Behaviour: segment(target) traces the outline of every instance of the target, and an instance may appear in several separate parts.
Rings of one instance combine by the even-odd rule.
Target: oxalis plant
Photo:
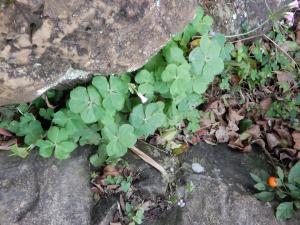
[[[291,218],[294,214],[295,210],[300,208],[300,161],[292,167],[288,173],[284,173],[284,171],[279,167],[277,167],[276,175],[272,176],[265,171],[261,171],[261,177],[254,174],[251,174],[252,179],[257,183],[253,186],[259,193],[255,194],[256,198],[260,200],[265,202],[269,202],[276,199],[281,203],[277,206],[276,211],[276,218],[280,220],[285,220]]]
[[[225,44],[225,37],[220,34],[209,36],[213,21],[211,17],[204,15],[203,10],[199,7],[196,17],[182,32],[175,35],[170,42],[141,69],[135,72],[116,76],[112,75],[107,77],[96,74],[90,83],[83,86],[79,86],[70,91],[65,108],[54,110],[50,108],[38,108],[39,117],[32,113],[28,105],[20,105],[18,110],[21,114],[19,120],[3,121],[0,125],[20,137],[24,137],[24,146],[15,145],[10,148],[13,154],[23,157],[27,156],[29,151],[36,147],[43,158],[54,157],[61,160],[69,158],[71,154],[76,148],[87,144],[99,146],[97,152],[90,157],[91,164],[97,167],[101,165],[106,161],[112,162],[125,155],[128,149],[134,146],[138,138],[146,138],[154,133],[158,129],[173,128],[180,125],[184,120],[188,125],[188,129],[192,132],[199,129],[199,112],[197,108],[202,102],[201,96],[206,90],[216,75],[221,73],[224,68],[224,61],[228,56],[232,48],[232,44]],[[192,49],[188,44],[195,35],[201,36],[200,44]],[[50,125],[48,129],[44,129],[38,117],[48,120]],[[51,91],[49,97],[47,92],[48,100],[57,97]]]

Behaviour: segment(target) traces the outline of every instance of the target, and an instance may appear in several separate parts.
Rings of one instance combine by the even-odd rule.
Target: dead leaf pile
[[[293,130],[289,125],[281,119],[268,118],[265,115],[272,103],[272,99],[270,96],[270,87],[263,90],[257,91],[251,95],[247,96],[247,93],[241,93],[242,96],[229,96],[231,95],[222,96],[218,99],[204,106],[204,114],[201,119],[201,129],[197,131],[190,141],[190,143],[195,144],[201,141],[204,141],[209,144],[226,143],[232,148],[244,152],[250,152],[254,145],[258,145],[275,157],[284,164],[290,167],[300,159],[300,132]],[[239,103],[240,99],[243,99],[243,104]]]

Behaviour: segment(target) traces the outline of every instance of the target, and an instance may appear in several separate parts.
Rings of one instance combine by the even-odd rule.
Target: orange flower
[[[276,177],[272,176],[270,176],[267,181],[268,185],[272,188],[276,188],[277,186],[277,182]]]

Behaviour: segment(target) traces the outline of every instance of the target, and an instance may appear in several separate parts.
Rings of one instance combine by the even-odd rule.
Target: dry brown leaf
[[[241,120],[244,119],[244,116],[239,114],[241,113],[236,110],[229,108],[227,119],[229,121],[233,121],[231,122],[237,123]]]
[[[17,143],[17,139],[13,138],[14,139],[11,139],[7,141],[0,141],[0,150],[10,150],[10,146],[13,145]]]
[[[236,131],[235,132],[239,130],[239,128],[237,124],[232,121],[229,121],[227,126],[228,130],[232,131]]]
[[[226,110],[223,103],[219,100],[212,102],[208,107],[207,111],[208,109],[208,111],[212,111],[219,117],[220,117],[225,114]]]
[[[294,78],[294,76],[291,72],[283,71],[276,71],[275,74],[276,72],[278,82],[284,82],[290,85],[291,86],[295,86],[297,83]]]
[[[253,138],[258,139],[261,137],[261,133],[260,126],[258,125],[252,125],[251,128],[250,128],[246,131],[244,131],[251,135],[251,137],[255,137]]]
[[[110,190],[115,190],[121,186],[119,185],[113,184],[111,185],[107,185],[106,188]]]
[[[240,138],[235,139],[237,140],[231,140],[228,145],[230,147],[234,149],[238,149],[244,152],[248,152],[252,151],[252,146],[250,144],[244,145],[242,142]]]
[[[7,130],[3,128],[0,128],[0,135],[2,135],[6,137],[12,137],[13,135]]]
[[[288,146],[292,146],[292,138],[291,134],[287,129],[274,127],[273,130],[276,131],[276,132],[279,136],[281,139],[286,141]]]
[[[257,140],[253,140],[252,143],[252,144],[256,144],[261,147],[261,148],[266,149],[265,141],[262,139],[255,139]]]
[[[300,132],[295,132],[295,130],[292,134],[293,139],[294,143],[294,148],[298,150],[300,149]]]
[[[260,106],[263,111],[266,112],[269,110],[272,104],[272,99],[269,97],[264,99],[260,102]]]
[[[229,140],[228,130],[223,126],[220,126],[216,132],[215,133],[216,138],[218,143],[227,143]]]
[[[280,142],[279,138],[276,134],[272,133],[267,133],[266,136],[267,143],[269,148],[272,149],[280,144]]]

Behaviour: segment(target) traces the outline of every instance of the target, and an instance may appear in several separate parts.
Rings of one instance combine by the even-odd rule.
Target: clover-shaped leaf
[[[183,50],[177,46],[178,45],[174,42],[172,41],[168,43],[163,50],[163,54],[165,57],[168,64],[172,64],[179,65],[187,62],[183,54]]]
[[[213,77],[218,74],[222,72],[224,68],[224,64],[222,58],[220,57],[221,47],[218,41],[216,40],[209,40],[208,35],[204,35],[201,39],[200,46],[192,50],[192,51],[189,56],[189,61],[191,62],[192,66],[192,70],[196,75],[200,75],[202,74],[205,76]]]
[[[149,98],[150,98],[153,96],[154,90],[154,78],[153,74],[146,70],[142,70],[138,72],[135,77],[135,81],[139,84],[138,88],[138,92],[144,95]]]
[[[119,127],[119,126],[114,123],[110,123],[112,124],[107,124],[102,130],[102,134],[103,138],[107,143],[105,148],[106,150],[107,155],[111,157],[112,158],[117,158],[122,156],[126,154],[128,148],[134,146],[134,143],[135,145],[137,139],[134,133],[134,129],[131,125],[127,124],[124,124]]]
[[[51,120],[53,116],[54,112],[55,111],[51,108],[46,108],[48,109],[43,108],[42,107],[39,111],[40,116],[47,120]]]
[[[15,132],[17,136],[25,136],[24,140],[25,144],[30,145],[34,143],[40,138],[44,131],[41,125],[40,121],[36,120],[36,119],[33,114],[29,113],[25,113],[21,118],[19,122],[17,121],[12,121],[10,124],[11,128],[12,127],[11,131]]]
[[[72,142],[68,141],[68,135],[65,129],[56,127],[54,126],[49,129],[47,133],[47,136],[49,140],[38,140],[36,145],[40,148],[39,150],[39,154],[43,157],[47,158],[51,156],[54,150],[54,155],[57,159],[61,159],[60,160],[69,158],[70,154],[70,153],[78,146]]]
[[[204,12],[202,8],[198,8],[196,11],[196,15],[192,22],[187,25],[183,32],[177,34],[174,38],[174,40],[179,41],[180,46],[186,49],[187,45],[192,38],[194,36],[199,33],[199,34],[204,35],[208,33],[211,29],[212,27],[213,19],[212,18],[208,16],[204,16]]]
[[[125,101],[125,97],[128,92],[128,85],[127,87],[126,82],[122,81],[119,77],[114,76],[110,76],[109,81],[110,82],[108,82],[106,77],[102,76],[98,76],[93,79],[92,83],[97,89],[103,98],[103,105],[105,109],[112,111],[118,111],[122,110]]]
[[[188,91],[190,83],[191,76],[190,71],[190,65],[186,63],[182,64],[183,65],[178,66],[174,64],[169,64],[165,69],[162,74],[162,80],[165,82],[170,82],[172,83],[170,89],[170,91],[171,95],[176,96],[185,94]]]
[[[164,125],[166,121],[166,117],[163,111],[164,107],[164,103],[160,102],[156,102],[158,103],[151,103],[144,106],[140,104],[134,107],[132,112],[131,112],[129,120],[135,129],[135,132],[137,136],[139,136],[143,135],[146,137],[154,133],[156,129]]]
[[[71,91],[70,96],[69,106],[71,111],[75,113],[80,113],[82,120],[87,124],[96,122],[100,119],[101,115],[103,112],[103,110],[101,106],[101,98],[97,90],[93,86],[89,86],[86,88],[81,86],[76,88]]]
[[[61,110],[57,112],[56,112],[53,117],[53,122],[61,127],[64,127],[69,136],[73,136],[77,131],[87,127],[82,120],[79,114],[74,113],[68,110]]]

